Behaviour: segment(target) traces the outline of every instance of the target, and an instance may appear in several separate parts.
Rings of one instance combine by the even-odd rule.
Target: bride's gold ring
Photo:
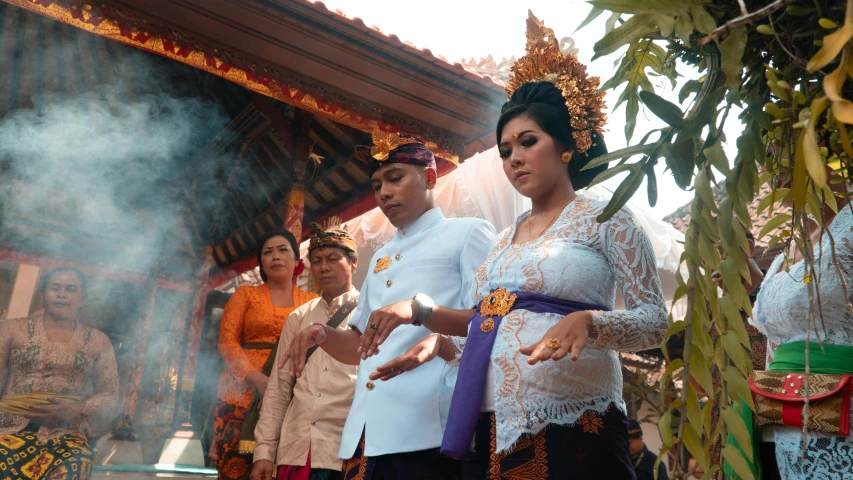
[[[547,339],[546,346],[549,348],[556,350],[560,348],[561,344],[561,342],[556,338],[552,338],[548,340]]]

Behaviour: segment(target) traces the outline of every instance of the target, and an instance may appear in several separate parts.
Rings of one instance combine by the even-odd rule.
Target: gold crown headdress
[[[527,22],[527,35],[526,54],[512,66],[512,72],[506,87],[508,98],[525,83],[543,81],[551,82],[562,92],[570,117],[577,149],[581,153],[585,153],[592,145],[592,132],[601,133],[606,123],[606,115],[601,111],[604,107],[604,92],[598,92],[599,84],[599,77],[588,77],[586,67],[572,54],[563,52],[553,31],[529,11]]]

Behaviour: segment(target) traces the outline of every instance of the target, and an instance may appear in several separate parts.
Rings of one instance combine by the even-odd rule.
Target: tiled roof
[[[409,42],[401,41],[397,35],[383,33],[378,26],[369,26],[361,19],[357,17],[350,17],[338,9],[330,10],[321,1],[305,0],[296,0],[299,2],[309,6],[320,12],[347,24],[399,48],[404,51],[418,56],[436,65],[446,69],[454,73],[478,82],[485,86],[503,91],[503,84],[496,82],[491,76],[478,74],[475,69],[469,69],[464,65],[458,62],[452,63],[442,56],[436,56],[427,48],[422,49]]]

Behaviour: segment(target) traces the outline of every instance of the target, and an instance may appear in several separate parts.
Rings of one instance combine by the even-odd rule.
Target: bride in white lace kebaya
[[[834,239],[836,256],[846,284],[847,295],[837,268],[833,261],[829,235],[814,239],[814,254],[825,333],[818,320],[818,327],[812,330],[810,340],[815,343],[819,338],[826,344],[853,346],[853,314],[850,303],[853,298],[853,209],[845,202],[839,202],[841,209],[833,219],[831,210],[826,212],[830,233]],[[753,310],[753,324],[767,336],[771,346],[768,350],[769,356],[773,356],[772,346],[806,340],[809,309],[808,284],[804,282],[805,266],[797,253],[793,259],[797,263],[787,262],[784,254],[776,258],[763,282]],[[810,432],[804,439],[802,429],[790,427],[774,427],[771,433],[776,443],[776,457],[782,479],[853,479],[853,438]],[[803,458],[803,440],[807,444]]]
[[[463,478],[590,478],[635,479],[628,447],[626,409],[622,399],[622,377],[617,351],[637,351],[660,345],[667,325],[665,307],[651,242],[626,209],[618,211],[603,224],[596,221],[606,204],[575,194],[606,168],[606,164],[586,170],[582,168],[607,150],[600,135],[603,119],[596,79],[587,79],[585,69],[573,56],[564,55],[560,74],[579,87],[580,95],[567,97],[553,82],[519,82],[523,69],[516,69],[507,89],[513,94],[503,108],[496,131],[504,172],[518,192],[532,199],[532,208],[499,236],[489,256],[478,271],[470,302],[477,310],[449,310],[420,297],[373,312],[361,342],[363,355],[370,355],[394,327],[418,323],[437,333],[370,375],[373,380],[389,380],[437,357],[461,365],[442,444],[442,453],[463,458]],[[528,20],[528,55],[556,55],[549,42],[554,34],[533,17]],[[617,287],[625,300],[625,311],[613,312]],[[573,115],[581,115],[583,121],[573,121]]]

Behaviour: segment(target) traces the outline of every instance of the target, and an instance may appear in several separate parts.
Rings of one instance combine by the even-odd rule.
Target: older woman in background
[[[241,446],[241,436],[247,416],[257,414],[250,411],[257,392],[263,396],[270,378],[262,370],[277,343],[287,318],[297,308],[318,296],[294,287],[294,273],[298,260],[298,244],[293,234],[285,229],[270,230],[261,240],[257,253],[261,276],[265,283],[259,286],[245,286],[238,289],[227,303],[220,326],[219,349],[225,364],[225,369],[220,377],[217,403],[221,404],[217,409],[214,427],[214,456],[220,479],[248,479],[253,462],[253,442],[246,442]]]
[[[0,331],[0,384],[2,391],[0,402],[0,477],[9,478],[82,480],[88,478],[92,463],[92,454],[84,430],[87,417],[113,407],[117,401],[119,386],[113,347],[105,334],[78,321],[77,314],[86,292],[86,280],[81,272],[73,268],[60,268],[46,274],[40,287],[45,313],[28,318],[7,320]]]

